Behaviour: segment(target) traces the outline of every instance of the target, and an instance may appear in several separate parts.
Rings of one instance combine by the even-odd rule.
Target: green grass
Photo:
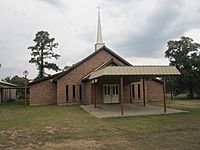
[[[168,101],[168,106],[181,109],[188,110],[189,113],[172,114],[164,115],[158,115],[134,117],[124,117],[97,119],[83,110],[78,105],[66,106],[29,106],[25,109],[23,105],[0,105],[0,149],[110,149],[148,149],[161,149],[172,150],[170,149],[184,150],[199,149],[200,145],[200,100],[190,101],[172,101]],[[163,105],[159,102],[154,102],[153,105]]]

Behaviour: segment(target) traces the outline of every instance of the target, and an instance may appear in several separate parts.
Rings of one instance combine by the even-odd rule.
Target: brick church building
[[[99,103],[101,104],[114,103],[140,103],[140,102],[144,104],[149,101],[160,101],[165,99],[165,93],[164,78],[165,76],[178,75],[180,74],[176,68],[171,66],[134,66],[128,62],[120,56],[115,52],[111,50],[103,44],[101,29],[100,18],[100,14],[98,17],[97,42],[95,45],[95,51],[87,57],[80,61],[67,70],[42,79],[33,81],[30,85],[30,104],[33,105],[61,104],[70,103],[72,102],[86,104],[93,104],[95,105]]]

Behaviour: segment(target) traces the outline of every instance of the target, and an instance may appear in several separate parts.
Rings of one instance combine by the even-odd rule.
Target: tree
[[[49,33],[45,31],[39,31],[36,35],[34,39],[33,40],[35,44],[34,46],[31,46],[27,48],[31,50],[31,53],[30,53],[32,57],[29,61],[29,63],[32,63],[36,65],[38,70],[38,74],[37,78],[42,78],[46,75],[45,72],[45,68],[49,70],[53,70],[57,72],[58,71],[60,70],[58,66],[54,63],[50,63],[49,60],[53,58],[57,59],[56,60],[61,56],[53,52],[53,50],[58,47],[58,43],[57,42],[56,43],[54,38],[50,38],[49,35]]]
[[[197,94],[199,94],[200,88],[200,44],[192,42],[194,40],[188,37],[181,37],[181,39],[179,40],[170,40],[167,44],[168,49],[167,49],[165,53],[165,57],[169,58],[170,62],[170,65],[175,66],[176,66],[179,71],[181,72],[181,76],[175,78],[175,81],[174,86],[180,90],[178,91],[182,91],[184,90],[189,92],[189,97],[192,98],[194,97],[194,92]]]
[[[1,80],[9,83],[13,83],[11,81],[11,77],[9,76]]]

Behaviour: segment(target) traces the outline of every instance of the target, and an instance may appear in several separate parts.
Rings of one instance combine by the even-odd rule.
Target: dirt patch
[[[15,131],[10,135],[9,139],[11,140],[15,140],[23,136],[19,133],[20,132]]]
[[[42,149],[55,150],[59,149],[60,150],[64,149],[81,150],[85,150],[102,149],[107,149],[111,150],[120,149],[133,150],[141,148],[137,145],[139,144],[133,141],[127,141],[127,140],[123,138],[114,137],[112,138],[106,138],[96,141],[98,140],[90,139],[86,140],[82,139],[76,140],[69,139],[71,140],[65,140],[61,142],[57,143],[49,142],[45,143],[45,144],[42,148]]]
[[[89,149],[98,149],[100,146],[101,145],[100,142],[93,140],[85,140],[79,139],[81,140],[68,140],[61,142],[63,143],[58,143],[48,142],[44,145],[42,149],[54,150],[57,149],[78,149],[82,150]]]
[[[54,134],[56,130],[55,128],[51,127],[46,127],[41,131],[47,132],[49,134]]]

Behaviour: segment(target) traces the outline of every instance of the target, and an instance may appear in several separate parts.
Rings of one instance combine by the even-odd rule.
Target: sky
[[[69,66],[81,60],[90,54],[94,52],[94,45],[96,41],[97,19],[97,7],[101,7],[101,21],[103,36],[103,40],[106,46],[121,56],[134,65],[168,65],[169,61],[164,55],[167,48],[166,45],[169,40],[178,39],[182,36],[188,36],[196,42],[200,42],[200,0],[111,0],[27,0],[0,0],[0,62],[1,66],[0,71],[0,79],[13,75],[23,76],[23,71],[28,70],[29,74],[29,78],[35,78],[37,74],[37,66],[28,62],[31,57],[28,47],[34,45],[33,40],[37,31],[49,31],[50,37],[54,37],[60,46],[54,51],[62,56],[60,59],[55,61],[61,69],[65,66]],[[46,73],[56,73],[51,71]]]

